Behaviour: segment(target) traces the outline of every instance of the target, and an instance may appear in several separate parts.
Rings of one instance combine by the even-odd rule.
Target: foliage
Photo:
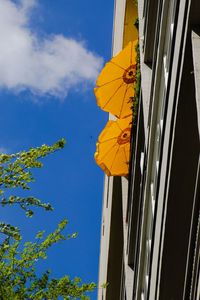
[[[50,271],[48,270],[40,276],[36,276],[36,265],[39,259],[46,259],[47,257],[46,251],[54,244],[61,241],[75,236],[69,236],[65,237],[62,232],[66,226],[67,221],[63,220],[58,226],[56,230],[45,238],[43,236],[45,232],[38,232],[35,242],[29,242],[25,243],[23,249],[20,250],[20,241],[14,241],[10,242],[9,238],[5,239],[0,249],[0,300],[13,300],[32,299],[36,300],[45,299],[54,300],[61,296],[65,299],[90,299],[83,294],[86,292],[91,291],[95,288],[95,283],[85,284],[81,284],[81,281],[78,277],[72,280],[67,276],[63,276],[62,278],[56,279],[50,277]]]
[[[137,63],[136,76],[136,80],[134,84],[134,97],[131,97],[130,100],[132,104],[133,118],[133,126],[136,125],[137,121],[137,116],[138,108],[140,93],[141,78],[140,65],[140,59],[139,46],[139,42],[136,46],[137,58]]]
[[[33,174],[31,170],[35,168],[39,168],[43,167],[43,162],[42,164],[41,159],[54,152],[58,150],[63,148],[66,140],[62,139],[51,146],[46,145],[42,145],[41,147],[28,149],[30,151],[22,151],[15,154],[0,154],[0,203],[2,207],[6,206],[10,206],[17,205],[22,209],[23,209],[28,217],[32,217],[34,213],[31,207],[40,207],[48,211],[54,210],[50,203],[43,203],[38,199],[32,196],[25,197],[21,197],[12,195],[5,197],[5,192],[18,188],[17,191],[20,189],[25,190],[30,190],[30,183],[35,181]],[[11,227],[4,223],[0,223],[0,232],[12,236],[12,232],[17,233],[16,228]],[[18,236],[14,234],[14,236]]]
[[[91,291],[96,287],[94,283],[85,284],[81,282],[80,278],[70,279],[69,276],[64,276],[58,279],[52,278],[50,270],[45,271],[42,275],[37,275],[37,265],[39,260],[47,258],[47,250],[53,245],[64,240],[76,237],[76,233],[66,236],[63,232],[67,224],[66,219],[59,223],[55,231],[44,237],[44,231],[38,232],[34,242],[27,242],[23,245],[19,229],[11,224],[0,223],[0,232],[4,237],[0,246],[0,300],[26,300],[30,299],[39,300],[52,300],[61,298],[66,300],[75,299],[80,299],[84,300],[90,299],[86,294]],[[23,197],[12,195],[6,196],[10,190],[30,190],[30,183],[34,181],[32,170],[43,166],[41,159],[54,152],[63,148],[66,142],[63,139],[51,146],[43,145],[37,148],[32,148],[28,151],[22,151],[15,154],[0,154],[0,203],[3,207],[17,205],[24,211],[28,217],[32,217],[34,213],[33,207],[40,207],[47,211],[53,210],[51,203],[44,203],[32,196],[27,197]]]
[[[138,0],[133,0],[134,5],[137,7],[138,7]]]
[[[134,23],[134,25],[137,29],[138,31],[139,29],[139,18],[137,17]]]

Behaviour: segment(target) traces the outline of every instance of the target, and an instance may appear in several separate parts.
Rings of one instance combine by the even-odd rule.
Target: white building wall
[[[105,175],[104,194],[103,198],[102,217],[101,241],[100,249],[99,270],[98,298],[98,300],[106,299],[106,289],[101,288],[102,284],[107,282],[108,261],[109,249],[110,233],[111,217],[112,207],[113,185],[113,177],[109,177]],[[122,48],[123,43],[124,23],[125,14],[126,0],[119,0],[115,2],[114,14],[113,33],[113,45],[112,56],[116,55]],[[128,193],[127,183],[123,188],[123,195],[127,200],[127,191]],[[114,119],[116,118],[109,113],[109,119]]]

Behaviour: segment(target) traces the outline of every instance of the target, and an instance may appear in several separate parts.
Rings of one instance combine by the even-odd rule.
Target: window
[[[156,26],[157,14],[159,5],[158,4],[158,0],[150,0],[148,1],[143,1],[146,3],[145,10],[145,14],[144,33],[144,62],[150,66],[152,65],[153,56],[155,39],[156,35]]]
[[[169,82],[169,72],[171,60],[171,56],[172,40],[174,32],[174,13],[173,11],[176,1],[166,1],[161,3],[163,11],[159,11],[159,16],[156,18],[161,18],[162,15],[161,24],[157,19],[157,23],[160,27],[157,33],[161,39],[157,41],[157,45],[160,46],[157,61],[158,67],[156,70],[157,74],[156,83],[158,87],[154,96],[155,98],[153,110],[153,120],[149,120],[149,126],[156,123],[155,131],[153,131],[153,152],[150,183],[147,187],[148,194],[146,199],[144,199],[145,202],[144,207],[145,211],[144,220],[143,238],[145,241],[143,245],[143,252],[141,255],[143,259],[142,270],[142,278],[139,289],[142,291],[142,296],[144,300],[148,299],[148,293],[151,271],[151,258],[153,235],[155,216],[155,207],[157,199],[159,174],[161,162],[160,159],[163,131],[163,123],[166,104],[167,91]],[[156,23],[154,10],[154,21],[151,9],[151,2],[155,4],[156,1],[149,0],[145,32],[145,39],[144,56],[147,63],[153,59],[153,50],[155,38],[155,31]],[[156,3],[156,14],[160,8],[158,3]]]

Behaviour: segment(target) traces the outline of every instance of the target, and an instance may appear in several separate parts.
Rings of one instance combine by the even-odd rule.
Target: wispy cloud
[[[17,3],[10,0],[0,0],[0,42],[1,46],[0,57],[0,88],[4,88],[20,91],[28,89],[34,94],[49,95],[63,98],[67,96],[69,89],[84,84],[84,85],[95,81],[103,62],[102,58],[87,49],[83,42],[78,41],[72,38],[67,38],[62,35],[55,35],[43,38],[39,38],[37,34],[30,26],[30,14],[36,3],[36,0],[22,0]]]

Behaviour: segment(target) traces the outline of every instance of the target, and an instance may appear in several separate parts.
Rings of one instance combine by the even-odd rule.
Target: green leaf
[[[45,236],[45,231],[39,231],[36,235],[34,242],[23,242],[18,228],[10,224],[0,223],[0,232],[4,238],[0,246],[0,299],[5,300],[21,300],[25,299],[42,300],[47,299],[52,300],[60,298],[69,300],[76,299],[89,299],[88,292],[91,292],[97,286],[93,283],[82,283],[80,278],[71,279],[66,275],[60,278],[53,278],[48,270],[39,275],[36,267],[39,260],[47,258],[47,251],[54,245],[67,239],[76,237],[78,233],[69,234],[65,234],[65,230],[68,223],[67,218],[60,222],[55,230],[51,233]],[[46,145],[36,148],[32,148],[27,151],[22,151],[15,154],[0,154],[0,203],[2,207],[9,206],[17,206],[25,212],[26,216],[31,217],[34,215],[35,208],[43,208],[46,212],[54,210],[50,203],[44,203],[38,199],[31,195],[24,197],[14,195],[10,195],[12,190],[20,189],[29,191],[31,183],[35,181],[32,171],[33,169],[43,167],[42,159],[48,155],[57,151],[63,148],[66,140],[62,139],[51,146]]]

